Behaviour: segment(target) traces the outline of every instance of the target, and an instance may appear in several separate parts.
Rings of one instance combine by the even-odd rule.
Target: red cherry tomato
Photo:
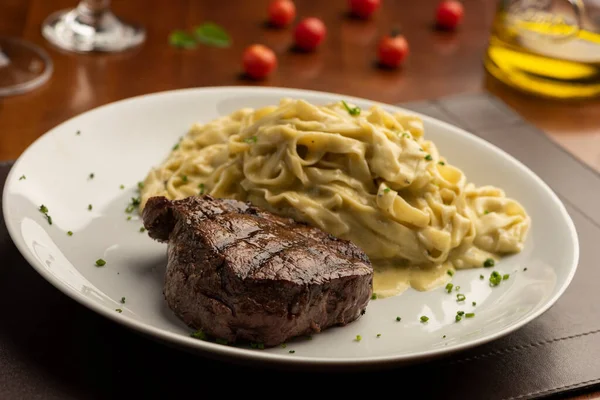
[[[409,52],[409,46],[404,36],[400,35],[386,35],[380,39],[378,46],[378,58],[381,65],[392,68],[395,68],[399,66],[403,63]]]
[[[277,67],[277,59],[275,53],[265,45],[255,44],[248,47],[244,52],[242,61],[244,70],[247,75],[255,79],[260,79],[264,78],[272,72]]]
[[[349,6],[352,13],[357,16],[364,19],[368,18],[379,8],[380,4],[380,0],[348,0]]]
[[[462,3],[456,0],[443,0],[438,6],[436,14],[436,20],[437,26],[446,29],[451,30],[456,28],[462,21],[464,13],[464,9]]]
[[[311,17],[303,20],[297,25],[294,34],[296,46],[301,49],[308,51],[313,50],[323,41],[326,35],[326,28],[323,22],[317,18]]]
[[[274,0],[269,4],[268,11],[269,21],[273,26],[280,27],[284,27],[290,24],[294,19],[296,15],[296,8],[292,0]]]

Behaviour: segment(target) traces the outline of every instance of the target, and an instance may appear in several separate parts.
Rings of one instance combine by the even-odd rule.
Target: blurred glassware
[[[52,74],[53,69],[53,65],[52,61],[48,55],[43,49],[32,43],[21,39],[14,38],[0,37],[0,97],[14,95],[24,93],[37,88],[48,80]]]
[[[484,63],[487,70],[502,82],[519,89],[541,96],[562,99],[579,99],[600,96],[600,0],[501,0],[496,13],[489,45]]]
[[[42,25],[42,34],[46,39],[59,48],[70,51],[83,52],[90,52],[94,51],[109,52],[121,51],[142,44],[145,39],[145,32],[143,28],[125,23],[118,19],[110,10],[110,0],[81,0],[75,9],[67,10],[62,10],[49,15]]]

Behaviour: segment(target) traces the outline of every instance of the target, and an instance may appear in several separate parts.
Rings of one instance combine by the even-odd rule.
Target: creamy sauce
[[[440,265],[429,267],[424,267],[414,266],[410,267],[389,265],[374,265],[373,293],[376,293],[378,298],[390,297],[400,294],[410,287],[419,291],[426,291],[443,286],[450,281],[451,277],[447,271],[450,270],[455,271],[450,263],[445,263]]]

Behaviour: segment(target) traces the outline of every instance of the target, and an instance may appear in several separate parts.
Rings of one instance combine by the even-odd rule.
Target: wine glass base
[[[42,35],[50,42],[57,47],[65,50],[79,52],[119,52],[139,45],[145,41],[145,32],[143,28],[121,22],[112,12],[107,10],[98,15],[87,15],[78,9],[58,11],[47,17],[42,26]]]
[[[0,97],[24,93],[33,90],[48,81],[53,71],[53,62],[45,51],[41,48],[27,41],[15,38],[6,38],[0,37]]]

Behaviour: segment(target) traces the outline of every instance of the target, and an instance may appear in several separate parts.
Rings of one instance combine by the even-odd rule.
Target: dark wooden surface
[[[290,29],[275,30],[264,27],[266,1],[178,0],[118,0],[113,2],[113,10],[121,17],[144,25],[148,34],[146,43],[138,49],[118,54],[74,54],[57,50],[44,41],[40,33],[41,21],[54,10],[75,6],[77,0],[0,0],[0,35],[21,37],[41,45],[47,49],[55,64],[55,72],[48,84],[28,94],[0,99],[0,160],[15,159],[30,144],[47,130],[69,118],[100,105],[136,95],[181,88],[227,85],[261,85],[311,89],[341,93],[391,103],[432,98],[464,92],[489,90],[593,168],[600,170],[600,100],[567,104],[532,98],[508,88],[488,77],[483,68],[482,61],[496,4],[496,0],[465,0],[466,17],[463,26],[455,33],[439,32],[432,29],[432,20],[437,0],[421,0],[417,2],[383,0],[382,8],[371,21],[359,21],[346,16],[346,0],[315,1],[297,1],[298,16],[320,16],[329,29],[324,44],[316,53],[304,54],[291,51],[292,37]],[[179,50],[168,46],[168,33],[174,29],[189,28],[204,21],[214,21],[222,25],[233,35],[233,47],[223,49],[201,46],[194,50]],[[410,54],[405,67],[396,72],[375,68],[375,47],[379,37],[397,25],[401,26],[410,44]],[[276,52],[279,62],[278,70],[267,81],[255,82],[241,78],[240,61],[243,49],[253,43],[264,43]],[[580,395],[579,399],[598,399],[600,393]]]

